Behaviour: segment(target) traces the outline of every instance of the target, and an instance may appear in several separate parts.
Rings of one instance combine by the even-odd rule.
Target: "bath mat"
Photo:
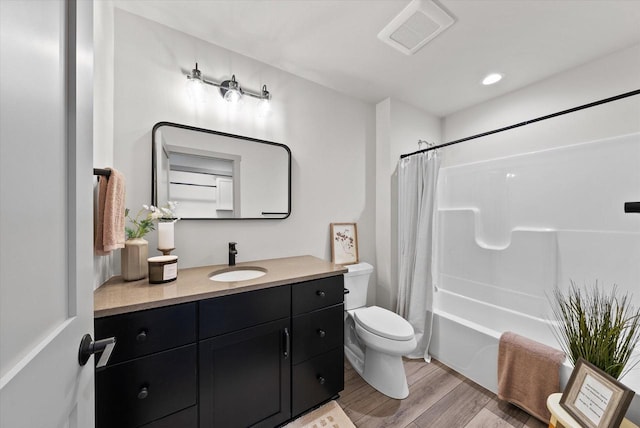
[[[311,412],[302,416],[290,423],[284,426],[283,428],[356,428],[355,426],[341,408],[335,401],[331,401],[326,404]]]

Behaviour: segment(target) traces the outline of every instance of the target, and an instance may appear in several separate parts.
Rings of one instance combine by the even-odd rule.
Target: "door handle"
[[[95,341],[94,342],[90,334],[85,334],[81,340],[78,356],[78,361],[80,366],[84,366],[92,355],[96,353],[103,352],[95,368],[100,368],[106,365],[115,346],[117,338],[113,337]]]
[[[284,354],[285,359],[287,359],[290,353],[290,334],[288,330],[288,328],[284,328],[285,347]]]

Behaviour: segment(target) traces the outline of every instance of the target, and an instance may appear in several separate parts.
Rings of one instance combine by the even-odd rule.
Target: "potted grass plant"
[[[556,321],[554,332],[561,346],[573,364],[581,357],[604,371],[616,379],[621,378],[638,363],[638,359],[632,356],[634,351],[640,340],[640,309],[633,308],[630,295],[626,293],[619,295],[615,284],[608,293],[596,284],[592,287],[580,288],[572,281],[568,291],[562,292],[558,287],[554,290],[552,308]]]

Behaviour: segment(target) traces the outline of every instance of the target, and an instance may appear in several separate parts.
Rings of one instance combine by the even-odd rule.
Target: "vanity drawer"
[[[306,282],[294,285],[292,289],[293,308],[293,315],[297,315],[337,304],[342,303],[344,299],[344,284],[343,275],[339,275],[333,277],[325,278]]]
[[[343,304],[339,304],[334,306],[302,315],[293,318],[292,337],[292,342],[293,364],[296,364],[337,347],[342,348],[344,341],[344,317]]]
[[[199,301],[199,336],[200,340],[272,321],[290,316],[291,294],[290,285],[286,285],[259,290],[246,292]]]
[[[95,332],[96,340],[112,337],[116,337],[116,345],[109,360],[109,366],[138,357],[192,343],[196,341],[196,308],[195,303],[189,303],[160,308],[111,316],[95,319]]]
[[[294,366],[292,376],[292,414],[294,417],[303,412],[329,399],[344,389],[344,365],[343,348],[340,347],[300,364]]]
[[[134,428],[195,405],[197,389],[196,345],[192,344],[176,349],[137,359],[96,371],[96,428]]]

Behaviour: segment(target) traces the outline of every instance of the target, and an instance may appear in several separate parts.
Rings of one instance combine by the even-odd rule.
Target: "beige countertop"
[[[223,282],[213,281],[208,278],[212,273],[224,271],[230,267],[226,265],[215,265],[183,269],[178,270],[177,281],[161,284],[150,284],[147,278],[136,281],[124,281],[121,276],[113,277],[94,291],[94,314],[95,318],[147,309],[154,308],[271,287],[333,276],[347,272],[345,267],[328,262],[312,256],[293,257],[238,263],[237,267],[255,266],[266,269],[267,273],[262,277],[250,280],[235,282]]]

